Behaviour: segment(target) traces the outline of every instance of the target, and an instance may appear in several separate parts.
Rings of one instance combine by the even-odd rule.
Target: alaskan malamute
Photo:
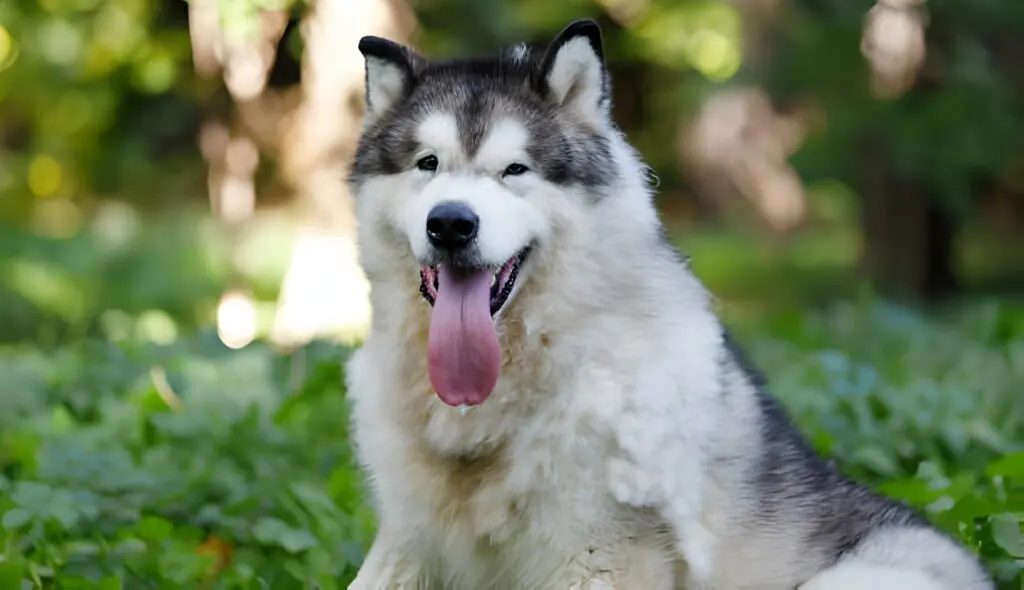
[[[700,283],[665,240],[648,185],[649,172],[612,121],[600,28],[590,20],[568,25],[542,52],[520,44],[489,58],[431,60],[388,40],[365,36],[358,45],[366,63],[366,119],[349,180],[356,198],[360,260],[372,286],[373,324],[365,343],[348,364],[354,440],[372,486],[379,531],[353,586],[357,589],[882,590],[988,590],[994,586],[975,557],[908,508],[846,479],[814,453],[729,340]]]

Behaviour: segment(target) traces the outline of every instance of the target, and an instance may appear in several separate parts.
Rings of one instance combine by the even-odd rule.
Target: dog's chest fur
[[[517,580],[516,588],[538,588],[580,555],[626,544],[635,538],[657,536],[656,520],[628,516],[628,510],[615,502],[608,493],[598,449],[604,446],[601,441],[580,437],[571,445],[552,448],[550,439],[539,437],[499,447],[490,455],[473,459],[441,458],[434,472],[442,485],[426,488],[427,513],[431,515],[429,529],[435,543],[446,550],[434,556],[446,578],[457,574],[461,578],[452,587],[475,588],[496,588],[512,580]]]
[[[478,583],[498,571],[515,572],[514,578],[520,579],[542,571],[560,569],[571,555],[567,548],[578,547],[617,535],[608,519],[616,509],[610,499],[600,491],[606,489],[593,470],[584,470],[582,465],[593,466],[593,462],[582,456],[583,449],[553,451],[535,444],[516,441],[496,448],[488,455],[475,458],[432,457],[432,470],[439,485],[426,487],[423,497],[425,513],[430,515],[428,529],[436,542],[448,548],[435,558],[443,559],[443,569],[476,578]]]
[[[623,506],[610,495],[606,462],[612,443],[608,432],[602,431],[603,422],[586,408],[573,407],[579,396],[557,395],[543,389],[573,387],[572,381],[548,381],[542,389],[535,377],[546,372],[545,359],[561,356],[554,343],[537,333],[536,356],[513,352],[507,359],[502,385],[487,403],[463,415],[436,400],[425,381],[420,360],[413,354],[390,355],[397,364],[391,369],[379,365],[364,368],[357,356],[350,367],[353,390],[359,392],[354,412],[374,414],[356,418],[356,424],[389,424],[391,428],[355,433],[365,461],[374,464],[381,501],[401,511],[402,526],[419,529],[421,540],[415,550],[426,552],[445,588],[502,588],[512,580],[515,588],[537,587],[593,547],[595,561],[603,558],[598,549],[635,543],[664,543],[665,527],[654,517]],[[376,359],[385,358],[371,341],[357,354]],[[394,395],[405,405],[389,410],[382,400]],[[400,475],[405,481],[386,481]]]

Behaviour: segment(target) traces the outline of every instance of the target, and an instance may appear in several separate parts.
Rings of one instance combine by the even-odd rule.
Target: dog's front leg
[[[547,586],[545,587],[573,590],[673,590],[676,586],[676,571],[672,555],[661,547],[644,545],[626,547],[614,552],[589,551],[573,562],[574,566],[568,574],[568,583]]]
[[[348,590],[425,590],[427,586],[424,569],[420,558],[409,549],[409,544],[398,541],[398,536],[379,531],[354,581],[348,586]]]

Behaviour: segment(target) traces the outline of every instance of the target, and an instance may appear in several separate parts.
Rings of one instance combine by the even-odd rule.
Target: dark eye
[[[416,163],[416,167],[420,170],[429,172],[433,172],[437,170],[439,164],[438,160],[435,156],[431,155],[430,156],[426,156],[420,159]]]
[[[523,174],[529,170],[526,166],[518,163],[513,163],[508,166],[503,172],[502,176],[517,176]]]

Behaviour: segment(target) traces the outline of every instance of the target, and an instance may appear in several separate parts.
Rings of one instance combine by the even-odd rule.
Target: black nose
[[[458,202],[449,201],[440,203],[429,212],[426,224],[426,230],[429,241],[436,248],[449,251],[455,251],[465,247],[476,237],[479,225],[479,218],[469,206]]]

